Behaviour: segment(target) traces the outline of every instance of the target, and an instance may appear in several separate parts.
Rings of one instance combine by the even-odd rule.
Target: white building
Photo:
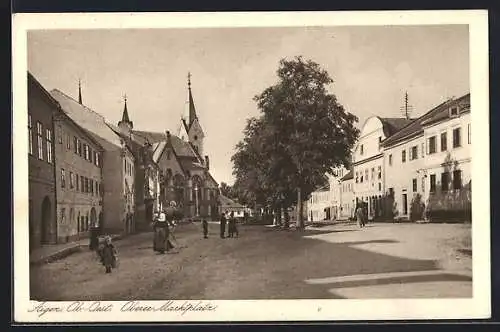
[[[329,185],[328,185],[312,193],[310,198],[307,204],[308,214],[308,221],[318,221],[331,220],[330,212],[331,198]]]
[[[470,209],[470,192],[471,170],[471,130],[470,107],[470,93],[459,98],[449,101],[434,114],[422,123],[426,145],[426,156],[423,167],[422,173],[426,180],[426,185],[430,188],[424,197],[431,210],[440,210],[444,211]],[[468,195],[463,202],[459,196],[463,194]],[[463,191],[464,187],[470,190]]]
[[[341,178],[339,186],[340,190],[340,213],[338,219],[341,220],[346,220],[354,217],[355,207],[354,184],[354,180],[353,171],[351,170]]]
[[[385,192],[385,182],[386,174],[384,171],[384,151],[381,142],[397,132],[411,122],[411,119],[401,118],[383,118],[376,116],[372,116],[366,120],[362,128],[359,140],[355,147],[353,155],[354,157],[354,186],[355,202],[361,201],[366,203],[368,208],[368,216],[371,220],[382,215],[382,198]]]

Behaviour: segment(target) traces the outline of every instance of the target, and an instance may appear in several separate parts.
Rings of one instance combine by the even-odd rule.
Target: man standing
[[[221,238],[225,238],[226,219],[224,212],[221,213],[220,224],[220,236]]]
[[[203,234],[205,239],[209,238],[208,237],[208,223],[206,219],[203,219],[202,223],[203,229]]]

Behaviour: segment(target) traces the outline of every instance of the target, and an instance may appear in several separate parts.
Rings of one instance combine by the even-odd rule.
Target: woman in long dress
[[[168,228],[165,211],[161,211],[156,219],[154,223],[154,251],[164,254],[167,249],[167,244],[166,244],[168,233]]]

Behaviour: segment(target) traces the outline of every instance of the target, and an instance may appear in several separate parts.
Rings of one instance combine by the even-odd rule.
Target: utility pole
[[[402,111],[403,115],[406,119],[410,119],[411,117],[411,113],[413,110],[413,106],[411,105],[409,105],[409,100],[408,93],[409,92],[405,91],[404,100],[404,105],[399,109]]]

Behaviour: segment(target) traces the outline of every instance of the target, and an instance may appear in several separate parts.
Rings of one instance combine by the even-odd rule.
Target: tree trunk
[[[298,215],[297,217],[298,223],[297,227],[299,230],[303,230],[305,228],[303,216],[303,206],[301,189],[299,186],[297,189],[297,201],[298,207],[297,211]]]

